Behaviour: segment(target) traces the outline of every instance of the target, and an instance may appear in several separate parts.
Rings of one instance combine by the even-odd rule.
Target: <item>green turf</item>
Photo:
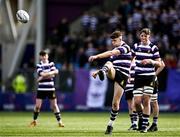
[[[66,128],[61,128],[57,127],[57,124],[53,113],[42,112],[40,115],[39,120],[38,126],[34,128],[29,128],[28,125],[32,119],[32,113],[28,112],[0,112],[0,136],[3,137],[11,136],[16,137],[22,136],[27,137],[46,137],[44,136],[51,137],[57,136],[72,137],[97,137],[108,136],[103,134],[105,130],[109,117],[109,113],[86,113],[88,112],[82,113],[76,113],[70,112],[62,113],[63,120]],[[151,137],[156,137],[154,136],[163,137],[177,136],[180,137],[180,113],[168,114],[161,113],[159,120],[159,131],[152,133],[147,133],[131,132],[127,131],[130,122],[127,113],[120,113],[114,126],[113,137],[117,136],[118,137],[144,137],[142,136]]]

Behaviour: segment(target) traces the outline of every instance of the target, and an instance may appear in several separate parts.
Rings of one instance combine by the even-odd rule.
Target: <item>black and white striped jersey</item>
[[[54,78],[45,78],[47,79],[43,79],[38,82],[38,89],[36,90],[41,91],[53,91],[55,90],[54,83]],[[55,70],[56,68],[53,62],[49,62],[47,63],[39,62],[41,63],[37,64],[37,72],[39,77],[40,75],[40,73],[43,72],[49,72]]]
[[[110,59],[112,62],[115,69],[120,71],[127,76],[129,75],[130,68],[132,57],[131,49],[130,46],[125,43],[124,43],[120,46],[115,48],[115,50],[119,50],[120,51],[120,55],[116,56],[111,56]]]
[[[149,41],[148,45],[144,45],[140,43],[138,43],[134,44],[133,48],[132,49],[132,55],[136,57],[136,64],[135,71],[136,75],[155,75],[155,66],[151,64],[144,65],[140,62],[145,59],[150,59],[155,60],[159,58],[160,58],[158,47],[150,42]]]

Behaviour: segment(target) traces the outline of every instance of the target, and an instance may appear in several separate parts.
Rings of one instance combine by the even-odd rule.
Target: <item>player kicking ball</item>
[[[51,108],[53,109],[55,117],[56,117],[58,124],[59,127],[64,127],[64,124],[62,123],[61,116],[59,108],[57,104],[56,93],[55,95],[54,78],[56,74],[57,76],[58,72],[58,71],[54,65],[54,63],[53,62],[49,62],[48,57],[48,55],[46,51],[41,51],[39,54],[40,58],[40,62],[37,66],[38,80],[37,78],[38,86],[36,100],[36,104],[35,104],[33,116],[33,120],[30,124],[29,126],[31,127],[35,127],[37,124],[38,115],[39,115],[41,107],[43,100],[47,98],[50,100]]]
[[[105,133],[106,134],[112,134],[113,129],[113,125],[118,114],[119,110],[119,105],[128,79],[131,62],[132,57],[131,54],[131,50],[129,46],[122,40],[122,34],[120,31],[116,31],[112,33],[110,37],[112,41],[112,46],[114,46],[114,49],[110,51],[103,52],[103,53],[92,56],[89,57],[89,61],[91,62],[97,59],[108,58],[109,56],[109,62],[108,60],[102,68],[103,69],[101,69],[94,72],[93,73],[92,75],[95,79],[97,75],[99,76],[100,80],[104,80],[105,75],[114,82],[114,94],[112,104],[112,108],[110,114],[110,119],[107,125],[107,127]]]

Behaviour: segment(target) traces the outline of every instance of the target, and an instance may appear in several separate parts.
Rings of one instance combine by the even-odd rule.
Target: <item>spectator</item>
[[[16,93],[25,93],[27,88],[27,87],[26,79],[23,74],[19,73],[18,73],[14,79],[13,78],[12,85],[13,89],[15,92]]]

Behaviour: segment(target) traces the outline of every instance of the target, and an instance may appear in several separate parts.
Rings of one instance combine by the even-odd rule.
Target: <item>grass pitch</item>
[[[65,127],[60,129],[57,125],[56,120],[53,113],[47,112],[41,112],[39,118],[37,127],[32,128],[28,127],[28,126],[32,119],[32,112],[0,112],[0,137],[18,137],[22,136],[27,137],[55,137],[59,136],[70,137],[98,137],[109,136],[104,134],[106,127],[106,125],[109,119],[109,112],[101,113],[90,113],[86,112],[82,113],[74,112],[67,112],[62,113],[63,123],[64,121]],[[127,113],[119,113],[118,117],[114,126],[114,130],[112,136],[115,137],[144,137],[142,136],[151,137],[156,137],[154,136],[163,137],[180,137],[180,113],[161,113],[159,120],[159,131],[151,133],[141,133],[133,131],[134,132],[127,131],[130,125],[130,121]]]

